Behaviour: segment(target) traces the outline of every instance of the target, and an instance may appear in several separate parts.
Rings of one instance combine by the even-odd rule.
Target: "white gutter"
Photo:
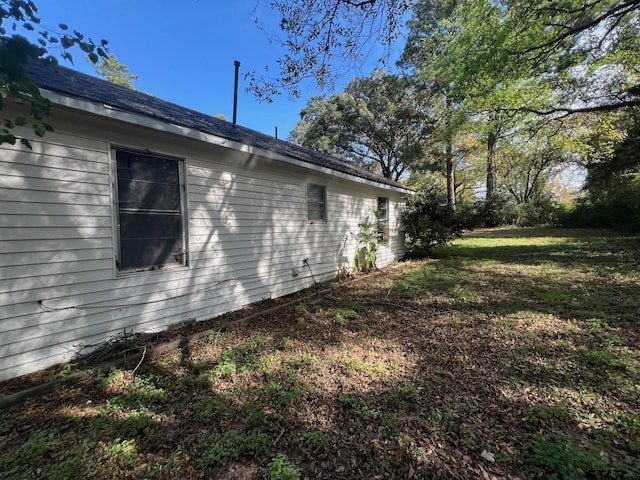
[[[89,100],[69,96],[46,90],[41,89],[42,95],[55,104],[73,109],[155,130],[162,132],[170,133],[243,152],[248,154],[261,156],[269,159],[294,165],[351,181],[361,183],[369,186],[391,190],[405,194],[413,194],[412,190],[377,182],[308,162],[302,161],[264,148],[252,146],[214,135],[205,133],[198,130],[155,119],[142,114],[121,110],[108,105]],[[274,138],[274,143],[279,141]]]

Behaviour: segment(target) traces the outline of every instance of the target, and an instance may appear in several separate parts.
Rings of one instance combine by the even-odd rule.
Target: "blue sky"
[[[224,113],[231,121],[233,103],[234,60],[241,61],[238,106],[238,124],[272,135],[278,126],[279,138],[286,138],[298,121],[300,112],[311,96],[318,93],[311,84],[304,87],[302,99],[291,99],[286,92],[275,98],[272,103],[259,102],[253,95],[245,91],[248,84],[243,75],[252,70],[262,72],[267,65],[273,74],[277,73],[277,59],[282,52],[279,44],[270,42],[267,34],[255,24],[254,8],[265,30],[272,34],[278,34],[278,18],[268,6],[268,0],[58,0],[38,0],[37,4],[43,25],[54,30],[62,22],[97,42],[103,38],[108,39],[110,51],[140,79],[133,85],[138,89],[158,97],[207,114]],[[74,49],[74,65],[62,64],[86,73],[95,74],[94,67],[83,59],[80,50]],[[352,72],[351,77],[370,75],[373,65]],[[336,88],[341,89],[349,78],[345,78]]]

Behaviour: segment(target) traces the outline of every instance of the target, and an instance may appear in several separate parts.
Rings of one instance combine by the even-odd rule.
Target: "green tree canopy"
[[[424,149],[433,131],[433,121],[425,104],[425,92],[418,89],[410,79],[377,71],[370,78],[357,78],[351,81],[343,92],[325,99],[314,97],[301,113],[301,121],[291,134],[292,140],[304,146],[335,155],[380,173],[390,179],[399,180],[411,169],[424,160]]]
[[[433,50],[424,39],[438,39],[438,51],[431,55],[428,70],[435,78],[444,78],[467,99],[471,99],[487,109],[523,110],[538,113],[571,113],[619,108],[638,104],[637,90],[640,80],[640,62],[637,54],[640,43],[640,0],[617,2],[606,0],[587,2],[580,0],[550,0],[541,2],[528,0],[419,0],[414,9],[414,17],[411,23],[412,31],[423,30],[423,35],[417,38],[420,42],[407,48]]]
[[[94,65],[97,73],[106,80],[110,82],[134,90],[133,82],[138,80],[138,76],[131,73],[129,67],[120,63],[117,59],[115,55],[112,54],[106,57],[102,57],[99,62]]]

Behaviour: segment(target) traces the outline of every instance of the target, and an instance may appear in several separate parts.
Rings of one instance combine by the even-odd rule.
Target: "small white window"
[[[307,185],[307,207],[308,221],[326,221],[326,186],[311,183]]]
[[[143,153],[117,149],[115,153],[116,163],[116,194],[118,246],[116,264],[119,271],[124,272],[159,269],[171,266],[187,266],[186,219],[184,204],[184,161]]]
[[[384,197],[378,197],[378,202],[377,210],[378,214],[377,223],[377,230],[379,237],[382,241],[387,241],[388,239],[389,216],[388,207],[388,198]]]

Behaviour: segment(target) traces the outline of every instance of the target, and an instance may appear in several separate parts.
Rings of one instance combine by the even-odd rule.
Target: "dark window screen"
[[[377,209],[379,214],[377,221],[377,230],[380,235],[384,237],[388,234],[388,219],[389,221],[388,212],[388,199],[385,197],[378,197],[378,207]]]
[[[307,189],[307,203],[308,221],[322,221],[326,220],[326,188],[324,185],[308,184]]]
[[[166,265],[185,265],[184,246],[184,233],[180,178],[181,161],[126,151],[116,151],[120,248],[119,269],[134,269],[160,267]]]

